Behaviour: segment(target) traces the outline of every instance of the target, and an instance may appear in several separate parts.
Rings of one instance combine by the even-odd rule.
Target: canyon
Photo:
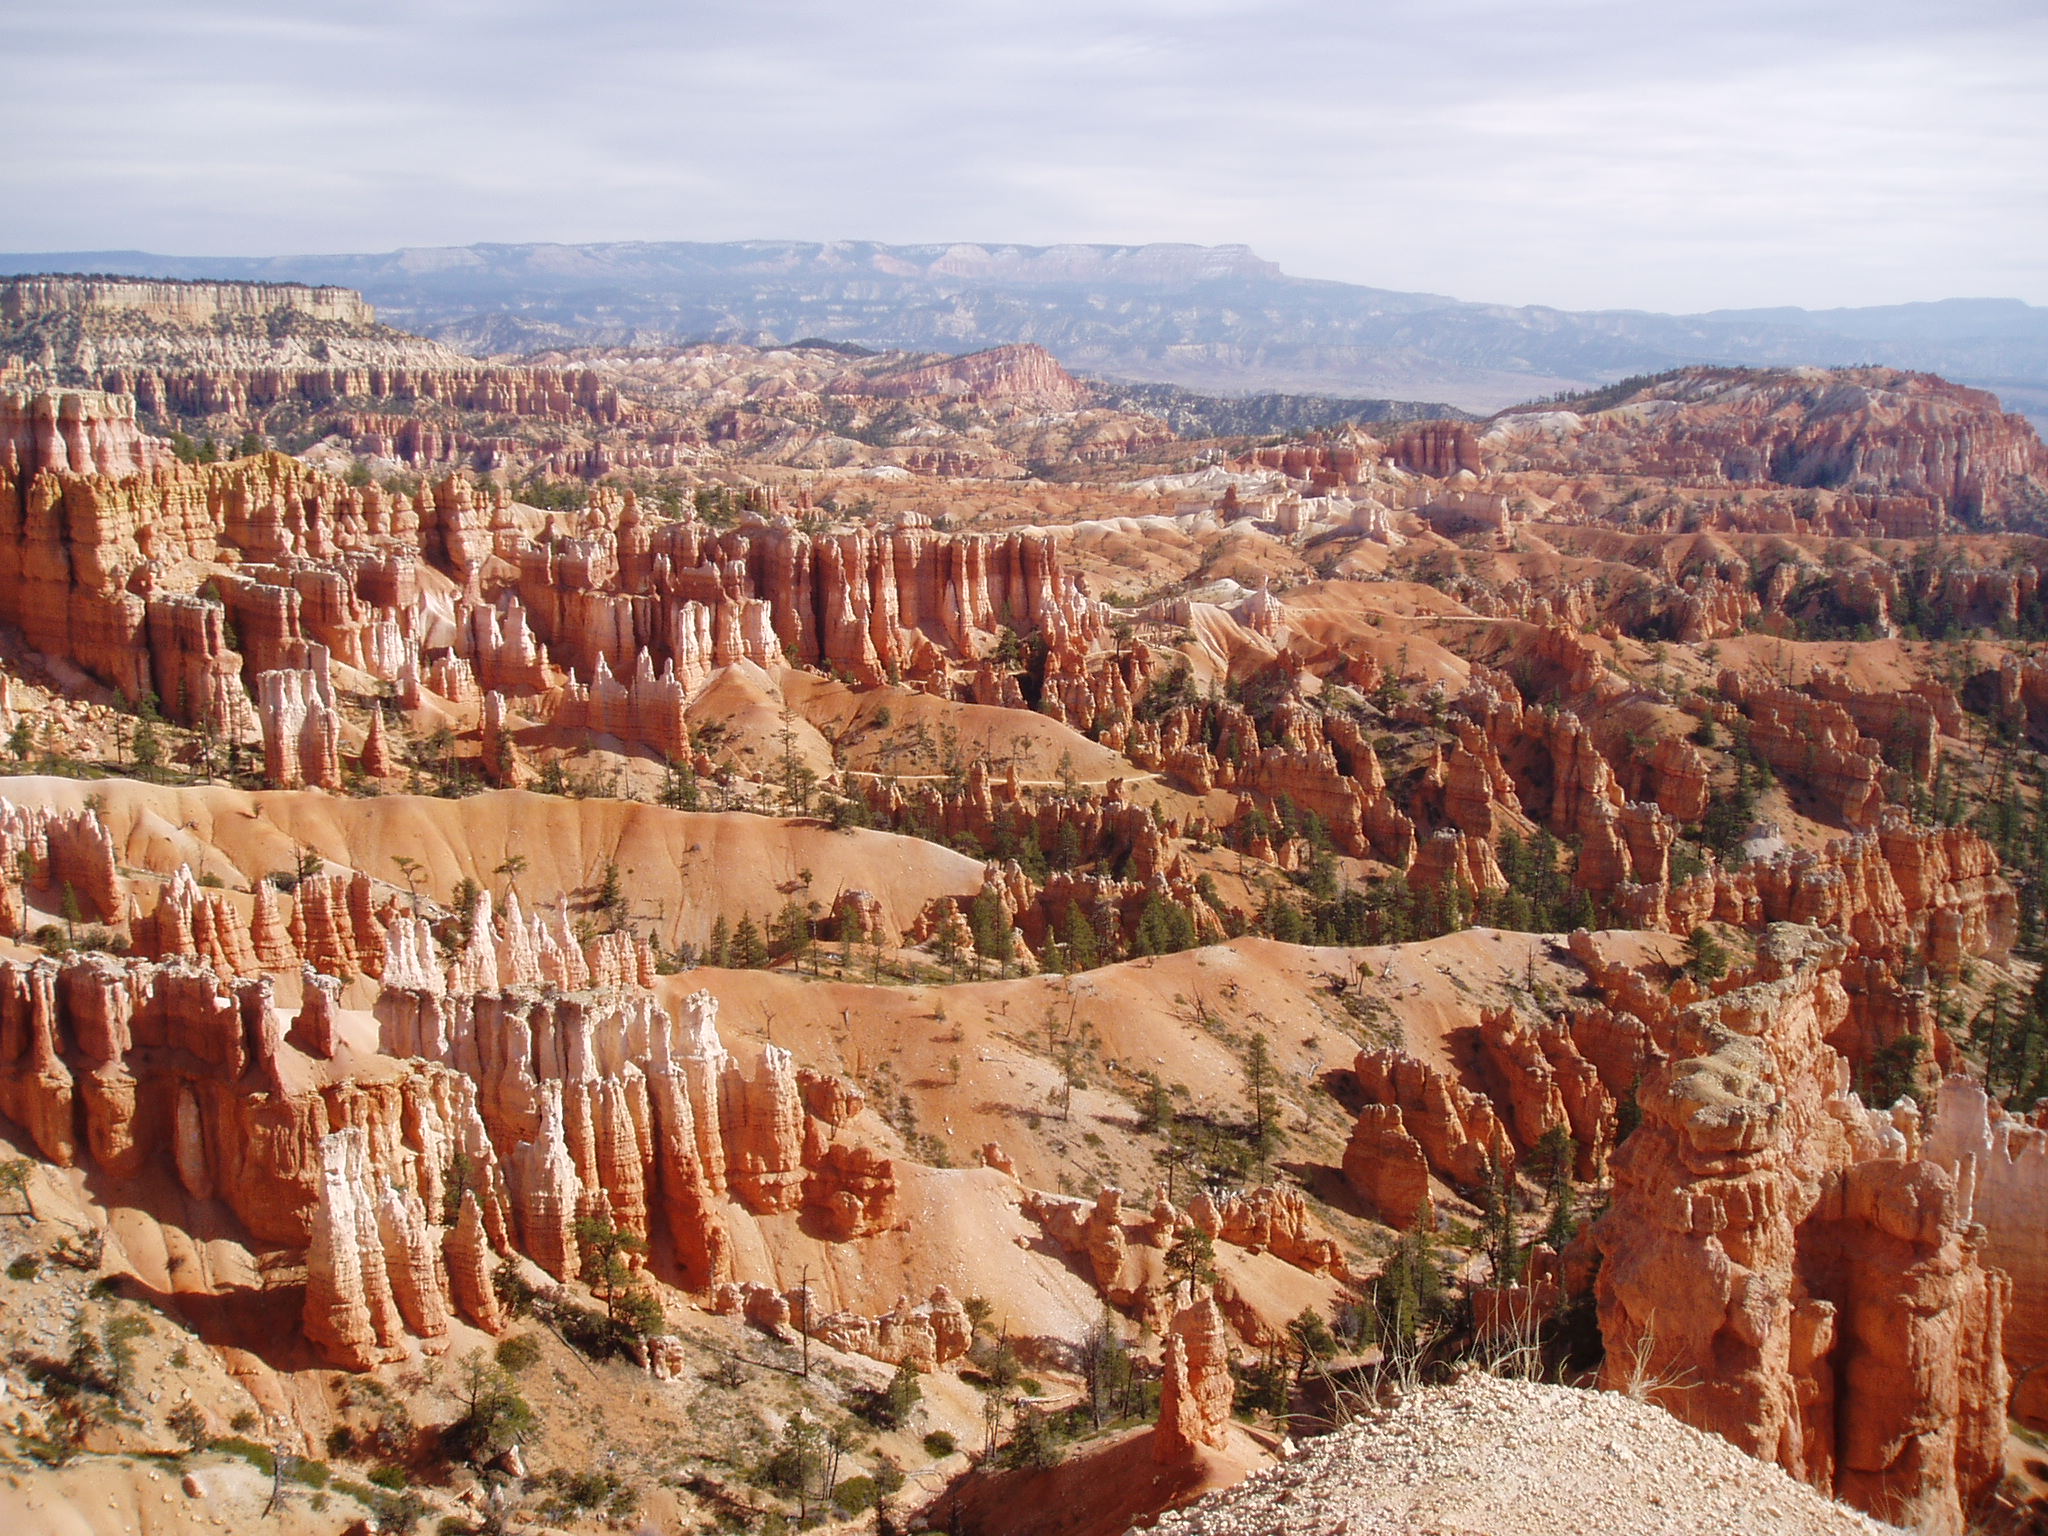
[[[590,347],[483,362],[390,329],[346,290],[41,277],[10,281],[0,465],[0,1127],[27,1211],[0,1232],[24,1326],[1,1370],[29,1478],[139,1466],[189,1429],[202,1485],[242,1443],[321,1468],[347,1518],[393,1525],[399,1489],[465,1530],[508,1508],[568,1529],[610,1518],[557,1496],[601,1457],[648,1520],[882,1519],[999,1533],[1123,1530],[1288,1459],[1365,1403],[1481,1365],[1638,1401],[1873,1517],[1949,1534],[2038,1507],[2023,1436],[2048,1423],[2044,988],[2048,451],[1988,394],[1896,369],[1696,368],[1485,419],[1394,416],[1270,440],[1189,436],[1021,344],[955,356],[802,344]],[[84,1420],[54,1360],[61,1331],[147,1319],[150,1383]]]

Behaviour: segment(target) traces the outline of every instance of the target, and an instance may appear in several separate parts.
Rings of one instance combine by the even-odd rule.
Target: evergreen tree
[[[750,914],[743,914],[732,940],[732,964],[739,968],[764,968],[768,962],[768,954],[764,941]]]
[[[1684,968],[1692,978],[1704,985],[1720,979],[1729,970],[1729,956],[1726,948],[1711,930],[1702,926],[1693,929],[1686,942],[1687,958]]]
[[[1209,1235],[1190,1223],[1179,1228],[1163,1262],[1165,1271],[1170,1281],[1195,1287],[1213,1283],[1216,1278],[1214,1244]]]
[[[775,946],[801,973],[806,958],[812,954],[815,935],[811,917],[806,905],[792,898],[780,911],[773,926]]]
[[[1326,1320],[1311,1308],[1306,1307],[1287,1324],[1287,1334],[1297,1358],[1297,1384],[1306,1373],[1307,1367],[1312,1360],[1328,1359],[1337,1353],[1336,1340]]]
[[[909,1423],[912,1414],[923,1395],[919,1373],[907,1359],[898,1365],[883,1393],[883,1405],[884,1415],[891,1427],[900,1428]]]
[[[999,970],[1006,970],[1012,955],[1010,923],[1005,913],[1000,894],[993,885],[985,884],[969,905],[968,920],[976,955],[997,961]]]
[[[1079,902],[1070,902],[1067,911],[1063,944],[1067,964],[1070,970],[1078,972],[1095,969],[1101,962],[1095,929]]]
[[[144,779],[153,782],[157,779],[158,770],[162,762],[162,746],[154,723],[147,718],[138,723],[135,729],[133,744],[133,754],[137,770]]]
[[[1380,1339],[1388,1345],[1412,1344],[1422,1326],[1437,1320],[1444,1310],[1444,1281],[1422,1221],[1418,1220],[1400,1239],[1380,1276],[1373,1282],[1372,1298]]]
[[[1298,908],[1284,897],[1275,896],[1268,904],[1264,917],[1263,925],[1270,936],[1283,943],[1300,944],[1308,942],[1311,936],[1306,921]]]
[[[1494,1285],[1510,1285],[1519,1282],[1522,1264],[1515,1208],[1515,1181],[1497,1144],[1488,1153],[1482,1205],[1486,1221],[1489,1253],[1492,1263]]]
[[[1128,1399],[1135,1376],[1132,1359],[1118,1329],[1115,1314],[1105,1306],[1102,1316],[1083,1338],[1080,1363],[1093,1425],[1099,1431],[1109,1419],[1119,1417]]]
[[[1262,1034],[1252,1034],[1245,1060],[1246,1089],[1252,1124],[1254,1145],[1262,1163],[1279,1140],[1273,1064],[1268,1043]]]
[[[658,797],[659,803],[671,809],[686,810],[698,810],[701,797],[695,770],[688,761],[677,759],[667,763]]]

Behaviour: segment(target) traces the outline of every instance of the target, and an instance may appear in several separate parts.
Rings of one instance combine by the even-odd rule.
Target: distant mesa
[[[357,292],[346,288],[295,283],[162,279],[99,275],[49,274],[0,279],[0,319],[14,325],[56,315],[85,313],[134,315],[167,325],[206,325],[222,319],[267,316],[283,310],[354,327],[376,324],[375,309]]]
[[[1810,311],[1790,307],[1680,315],[1490,304],[1289,275],[1245,246],[748,241],[492,244],[371,254],[193,258],[126,252],[0,255],[0,272],[122,271],[150,277],[339,284],[357,289],[390,321],[480,356],[579,346],[802,337],[879,349],[956,353],[1030,342],[1047,348],[1066,369],[1110,379],[1165,383],[1213,395],[1305,394],[1347,399],[1439,400],[1475,412],[1681,366],[1887,366],[1929,372],[1998,392],[2009,408],[2048,415],[2048,309],[2002,298]]]

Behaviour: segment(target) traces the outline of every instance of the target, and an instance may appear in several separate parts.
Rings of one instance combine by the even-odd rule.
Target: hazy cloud
[[[1921,3],[1444,0],[1425,6],[1366,0],[889,0],[879,5],[763,0],[743,4],[442,0],[293,13],[267,0],[110,1],[88,8],[13,9],[0,65],[4,247],[258,254],[522,240],[813,238],[1246,242],[1295,273],[1502,301],[1673,309],[1789,302],[1821,305],[1992,293],[2048,302],[2048,15],[2036,0]]]

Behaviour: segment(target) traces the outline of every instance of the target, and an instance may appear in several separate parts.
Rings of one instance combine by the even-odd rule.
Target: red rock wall
[[[2007,1381],[1998,1343],[2011,1282],[1982,1264],[1967,1186],[1920,1153],[1917,1125],[1864,1109],[1847,1093],[1848,1067],[1826,1043],[1849,1007],[1836,973],[1842,951],[1813,931],[1776,926],[1762,940],[1755,978],[1673,1015],[1673,1058],[1649,1072],[1638,1092],[1645,1122],[1614,1155],[1614,1204],[1594,1232],[1605,1261],[1597,1281],[1608,1387],[1643,1385],[1676,1414],[1884,1517],[1920,1510],[1939,1530],[1961,1531],[1964,1512],[1998,1477]]]

